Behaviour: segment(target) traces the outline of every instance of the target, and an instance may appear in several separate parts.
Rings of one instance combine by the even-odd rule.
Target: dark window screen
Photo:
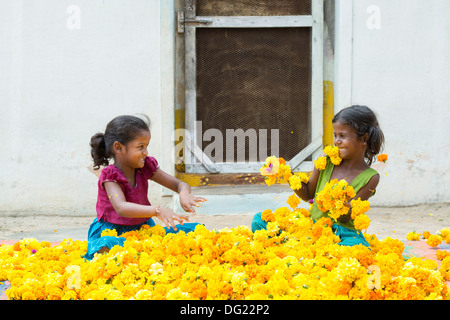
[[[223,135],[225,144],[226,129],[268,129],[267,154],[271,155],[270,129],[279,129],[279,156],[290,160],[311,142],[311,28],[196,28],[196,55],[197,71],[196,75],[197,93],[197,120],[202,121],[202,134],[210,128],[219,129]],[[203,142],[202,150],[211,142]],[[264,1],[274,3],[278,5],[278,1]],[[242,3],[242,0],[231,3]],[[196,1],[199,3],[211,1]]]
[[[311,0],[196,0],[196,15],[199,16],[271,16],[294,15],[311,15]]]

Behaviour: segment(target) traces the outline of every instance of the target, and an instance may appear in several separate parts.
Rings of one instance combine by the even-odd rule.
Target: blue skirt
[[[106,247],[110,249],[116,245],[123,246],[126,238],[120,236],[121,234],[135,230],[139,230],[142,225],[146,224],[152,227],[156,225],[154,221],[150,218],[146,222],[136,225],[126,226],[128,225],[119,225],[106,222],[101,219],[100,221],[95,217],[90,227],[88,233],[88,243],[87,252],[84,257],[88,260],[93,259],[95,253],[104,247]],[[177,232],[172,227],[170,228],[164,227],[166,233],[176,233],[179,231],[183,231],[186,233],[194,231],[196,226],[201,223],[184,223],[183,225],[177,224]],[[101,237],[101,232],[107,229],[116,230],[118,235],[117,237],[113,236],[107,236]]]
[[[355,231],[333,223],[332,228],[333,232],[342,240],[337,244],[345,246],[352,246],[356,245],[361,244],[367,247],[370,247],[370,245],[364,237],[364,235],[360,232]],[[267,222],[263,221],[261,217],[261,213],[257,213],[253,218],[251,227],[253,232],[257,230],[266,229],[267,227]]]

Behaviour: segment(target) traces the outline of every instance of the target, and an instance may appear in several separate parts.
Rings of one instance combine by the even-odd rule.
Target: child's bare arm
[[[363,188],[361,188],[354,198],[355,199],[361,198],[361,200],[367,200],[372,196],[376,189],[378,185],[380,178],[379,174],[375,174]]]
[[[207,199],[200,197],[196,197],[191,194],[191,190],[189,185],[170,175],[159,168],[153,175],[152,180],[169,189],[175,192],[179,193],[180,199],[180,204],[185,211],[188,212],[195,213],[194,206],[199,207],[198,202],[203,202]]]
[[[318,180],[319,176],[319,170],[315,168],[314,169],[308,181],[308,183],[302,183],[302,188],[298,190],[294,190],[295,192],[302,200],[307,201],[314,198]]]
[[[179,215],[168,209],[155,206],[148,206],[125,201],[126,199],[120,186],[115,182],[105,182],[104,186],[113,207],[117,214],[123,217],[132,218],[150,218],[156,216],[168,227],[173,227],[176,231],[175,220],[182,224],[189,219],[183,215]]]

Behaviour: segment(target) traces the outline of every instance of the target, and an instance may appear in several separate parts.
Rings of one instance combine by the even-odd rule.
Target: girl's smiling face
[[[343,159],[351,159],[357,157],[364,157],[365,147],[366,149],[366,144],[363,138],[358,137],[355,130],[350,126],[337,121],[338,122],[333,123],[334,135],[334,145],[339,148],[339,156]]]
[[[148,154],[147,146],[148,147],[151,137],[150,132],[145,130],[141,130],[134,140],[130,141],[126,146],[126,153],[124,159],[126,165],[132,168],[142,168],[145,163],[145,159]]]

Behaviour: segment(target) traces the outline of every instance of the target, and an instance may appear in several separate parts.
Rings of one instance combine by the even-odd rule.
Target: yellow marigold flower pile
[[[450,257],[443,258],[440,269],[435,261],[415,258],[405,261],[403,257],[404,244],[397,239],[387,238],[381,241],[374,235],[364,234],[371,248],[360,245],[352,247],[339,246],[340,239],[332,232],[332,219],[323,217],[314,223],[309,216],[309,210],[283,207],[274,211],[265,210],[261,216],[268,221],[267,230],[260,230],[253,233],[247,226],[217,230],[209,230],[201,224],[191,233],[166,234],[161,226],[150,227],[145,225],[139,230],[122,234],[126,239],[123,247],[115,246],[108,253],[98,254],[90,261],[83,258],[88,242],[68,239],[55,246],[32,239],[25,239],[13,245],[0,245],[0,280],[9,280],[12,287],[5,292],[10,299],[71,299],[75,300],[130,299],[216,299],[220,300],[261,299],[446,299],[450,298],[445,281],[450,273]],[[112,235],[116,231],[108,230],[103,235]]]

